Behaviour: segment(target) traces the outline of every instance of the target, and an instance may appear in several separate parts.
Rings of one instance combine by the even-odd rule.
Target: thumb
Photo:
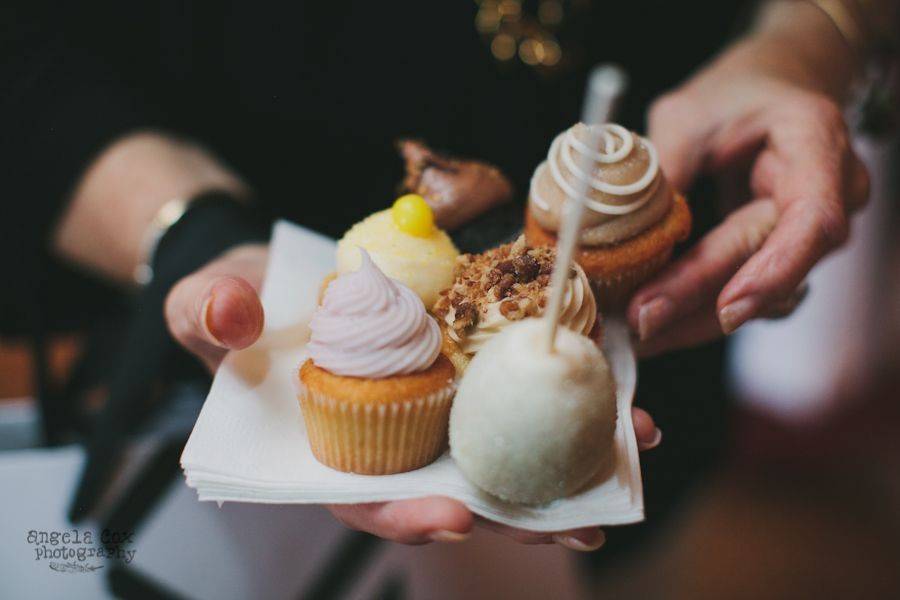
[[[254,343],[261,333],[264,322],[263,310],[257,293],[247,281],[239,277],[225,276],[213,280],[199,310],[199,323],[208,340],[214,344],[227,349],[242,349]]]
[[[678,91],[662,96],[653,103],[648,113],[648,136],[655,145],[659,155],[660,167],[671,184],[678,190],[683,192],[690,188],[703,166],[706,155],[708,142],[712,133],[708,118],[699,118],[699,107],[683,92]]]
[[[166,318],[169,329],[177,341],[203,361],[210,370],[214,370],[228,350],[245,348],[255,342],[261,334],[264,323],[263,309],[256,290],[246,279],[235,276],[222,276],[208,270],[202,270],[180,281],[171,291],[166,302]]]

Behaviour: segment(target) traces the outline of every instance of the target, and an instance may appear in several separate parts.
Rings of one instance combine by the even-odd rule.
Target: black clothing
[[[506,69],[496,61],[474,27],[475,2],[292,2],[263,7],[256,3],[101,3],[89,11],[80,3],[61,3],[41,14],[37,8],[12,9],[1,74],[10,92],[2,97],[2,145],[9,170],[3,233],[14,250],[41,243],[78,177],[91,158],[112,139],[140,127],[160,127],[205,143],[246,178],[277,213],[334,236],[349,224],[390,203],[402,169],[391,142],[403,135],[420,137],[437,148],[494,162],[513,178],[522,199],[534,166],[542,159],[554,134],[578,119],[587,68],[598,62],[619,62],[630,72],[632,85],[619,120],[640,130],[648,101],[682,80],[726,40],[739,3],[695,2],[689,11],[684,3],[596,2],[590,14],[579,19],[585,57],[576,69],[549,78],[517,61]],[[3,269],[12,268],[18,281],[35,275],[21,272],[4,251]]]
[[[82,3],[62,3],[45,11],[33,5],[9,10],[0,78],[9,89],[0,98],[0,138],[7,185],[0,228],[0,264],[7,283],[0,299],[0,331],[22,328],[35,304],[55,316],[84,317],[102,309],[112,293],[68,272],[46,258],[47,237],[81,171],[112,139],[140,128],[158,127],[203,143],[243,175],[270,211],[335,237],[365,215],[390,205],[402,172],[392,141],[402,136],[420,137],[436,148],[493,162],[512,178],[523,203],[531,173],[545,155],[552,137],[578,119],[587,69],[599,62],[617,62],[628,70],[632,86],[617,120],[641,131],[648,102],[682,80],[726,42],[743,2],[594,2],[591,10],[569,25],[583,60],[572,70],[547,76],[520,62],[498,64],[474,26],[476,3],[455,1],[333,2],[321,0],[278,3],[222,2],[103,3],[88,12]],[[715,454],[722,426],[721,346],[715,345],[642,365],[640,396],[666,432],[665,444],[644,459],[649,523]]]

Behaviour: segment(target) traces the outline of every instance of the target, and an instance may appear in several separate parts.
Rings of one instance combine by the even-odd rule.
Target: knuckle
[[[832,126],[836,125],[840,126],[844,125],[843,113],[839,105],[831,99],[823,95],[811,93],[805,93],[796,99],[796,108],[819,123]]]
[[[670,91],[656,98],[651,104],[648,110],[651,119],[655,118],[670,111],[670,107],[675,97]]]
[[[338,523],[347,529],[354,531],[362,531],[362,529],[355,524],[345,515],[339,512],[333,512],[333,516]]]
[[[771,228],[761,226],[751,223],[740,228],[734,242],[736,249],[734,253],[744,261],[761,248],[770,233]]]
[[[794,124],[797,126],[801,137],[815,143],[827,146],[835,156],[846,156],[851,152],[848,130],[841,107],[833,100],[821,94],[802,92],[796,96],[791,105]]]
[[[752,271],[753,277],[748,284],[751,291],[767,299],[783,297],[796,287],[797,283],[806,274],[798,272],[797,266],[787,257],[778,252],[762,252],[757,255]]]
[[[832,248],[840,246],[845,242],[849,236],[849,226],[848,221],[843,211],[833,206],[819,204],[817,207],[818,213],[815,221],[819,229],[819,237],[824,243],[827,248]]]
[[[730,214],[723,224],[727,226],[735,233],[733,240],[735,254],[745,259],[760,249],[774,228],[777,221],[777,212],[771,202],[767,202],[745,207]]]
[[[670,91],[660,96],[652,102],[648,111],[648,117],[651,127],[656,123],[677,119],[685,115],[690,109],[689,105],[683,99],[681,94],[674,91]]]

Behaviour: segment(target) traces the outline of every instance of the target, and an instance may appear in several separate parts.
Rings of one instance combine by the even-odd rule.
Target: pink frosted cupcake
[[[435,460],[446,448],[449,413],[455,389],[455,368],[441,353],[441,334],[437,323],[427,313],[421,300],[411,289],[383,274],[363,250],[360,270],[339,276],[328,285],[319,308],[311,321],[310,358],[301,365],[298,375],[298,394],[314,456],[323,464],[341,471],[374,475],[397,473],[420,468]]]

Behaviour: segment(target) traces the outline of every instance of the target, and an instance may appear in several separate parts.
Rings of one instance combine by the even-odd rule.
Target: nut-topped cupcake
[[[597,287],[599,301],[603,307],[618,307],[625,303],[633,290],[663,265],[670,257],[675,244],[686,239],[690,231],[691,215],[684,198],[671,187],[660,168],[656,150],[650,141],[618,125],[591,125],[577,124],[554,139],[546,160],[537,167],[531,182],[525,232],[528,243],[534,245],[555,244],[566,200],[575,196],[578,180],[588,183],[586,206],[576,259]],[[600,139],[600,148],[590,148],[587,139]],[[585,163],[590,165],[587,173],[579,166]]]
[[[323,464],[341,471],[375,475],[408,471],[427,465],[438,457],[446,446],[448,417],[455,388],[455,370],[450,361],[441,354],[441,331],[420,300],[410,288],[385,276],[362,249],[360,268],[331,280],[310,323],[311,337],[307,347],[310,357],[299,369],[298,394],[314,456]]]
[[[488,340],[513,322],[542,314],[549,299],[549,286],[555,258],[555,250],[551,247],[529,247],[521,236],[516,242],[504,245],[481,254],[468,254],[460,256],[456,264],[454,284],[442,293],[432,312],[441,320],[445,335],[445,351],[460,371],[464,370],[469,358],[480,349]],[[576,264],[569,275],[559,323],[580,334],[592,335],[597,319],[597,305],[589,282],[583,270]]]

